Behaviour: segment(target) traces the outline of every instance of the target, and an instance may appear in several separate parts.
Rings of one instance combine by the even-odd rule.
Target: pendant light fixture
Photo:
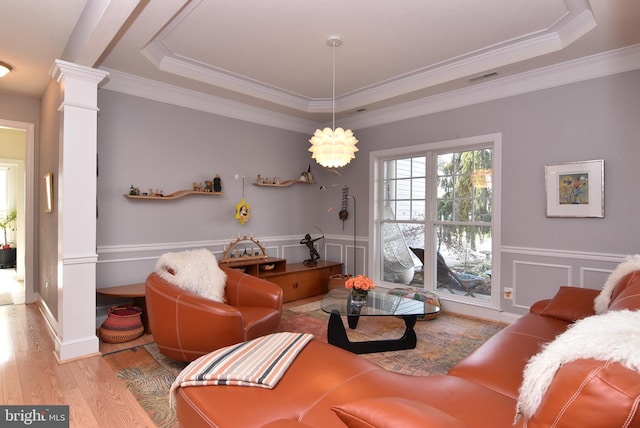
[[[312,144],[308,151],[312,152],[312,158],[316,160],[321,166],[333,168],[347,165],[351,160],[355,158],[355,153],[359,149],[355,146],[358,142],[350,129],[345,130],[340,127],[335,129],[335,49],[342,44],[342,38],[338,36],[333,36],[328,39],[327,43],[333,50],[333,81],[332,114],[332,128],[326,127],[323,130],[317,129],[309,141]]]

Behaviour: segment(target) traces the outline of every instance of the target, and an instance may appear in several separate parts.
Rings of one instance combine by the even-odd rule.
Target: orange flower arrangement
[[[345,287],[348,289],[356,289],[366,291],[371,290],[375,288],[375,283],[369,278],[363,275],[357,275],[356,277],[352,277],[348,279],[345,283]]]

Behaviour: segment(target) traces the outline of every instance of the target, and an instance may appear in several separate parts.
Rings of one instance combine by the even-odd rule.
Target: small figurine
[[[207,180],[205,180],[205,192],[213,192],[213,181]]]
[[[213,191],[217,193],[220,193],[222,190],[222,182],[219,174],[216,174],[216,175],[213,181]]]
[[[202,191],[202,184],[198,182],[194,182],[192,183],[193,189],[194,191],[198,191],[198,192]]]
[[[313,243],[323,238],[319,237],[315,239],[311,239],[310,234],[306,234],[304,238],[300,242],[300,244],[305,244],[309,248],[310,254],[310,258],[302,262],[307,266],[313,266],[317,265],[317,261],[320,257],[318,252]]]

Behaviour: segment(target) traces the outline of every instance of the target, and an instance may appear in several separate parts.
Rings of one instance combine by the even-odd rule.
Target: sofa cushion
[[[179,287],[211,300],[219,302],[226,302],[225,293],[225,287],[227,276],[225,272],[221,270],[214,255],[208,250],[203,248],[175,253],[166,253],[161,256],[156,263],[155,272],[166,281]]]
[[[626,286],[631,280],[628,276],[633,273],[640,270],[640,254],[637,254],[626,257],[625,261],[619,264],[614,271],[610,274],[603,287],[601,292],[595,300],[594,305],[595,313],[600,314],[606,312],[609,308],[611,302]],[[622,281],[626,277],[627,281]]]
[[[455,417],[427,404],[418,401],[396,397],[382,397],[358,400],[333,407],[331,408],[349,428],[392,428],[396,427],[413,428],[447,427],[452,428],[468,426]]]
[[[518,413],[523,415],[527,419],[535,414],[542,399],[553,380],[555,374],[562,365],[576,360],[589,358],[604,361],[616,362],[631,370],[640,372],[640,311],[620,310],[586,318],[577,322],[553,341],[544,346],[543,350],[531,358],[524,369],[524,376],[518,400]]]
[[[568,322],[572,322],[594,315],[593,302],[599,291],[590,289],[579,288],[575,287],[561,286],[554,297],[549,302],[538,314],[563,320]]]

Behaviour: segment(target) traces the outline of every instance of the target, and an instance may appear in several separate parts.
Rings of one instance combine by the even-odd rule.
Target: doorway
[[[31,303],[35,301],[34,280],[35,228],[35,200],[34,193],[36,193],[34,174],[34,124],[0,119],[0,163],[13,170],[12,186],[13,198],[11,207],[15,207],[17,214],[16,229],[10,240],[16,248],[16,266],[4,272],[1,279],[4,287],[12,289],[13,303]]]

